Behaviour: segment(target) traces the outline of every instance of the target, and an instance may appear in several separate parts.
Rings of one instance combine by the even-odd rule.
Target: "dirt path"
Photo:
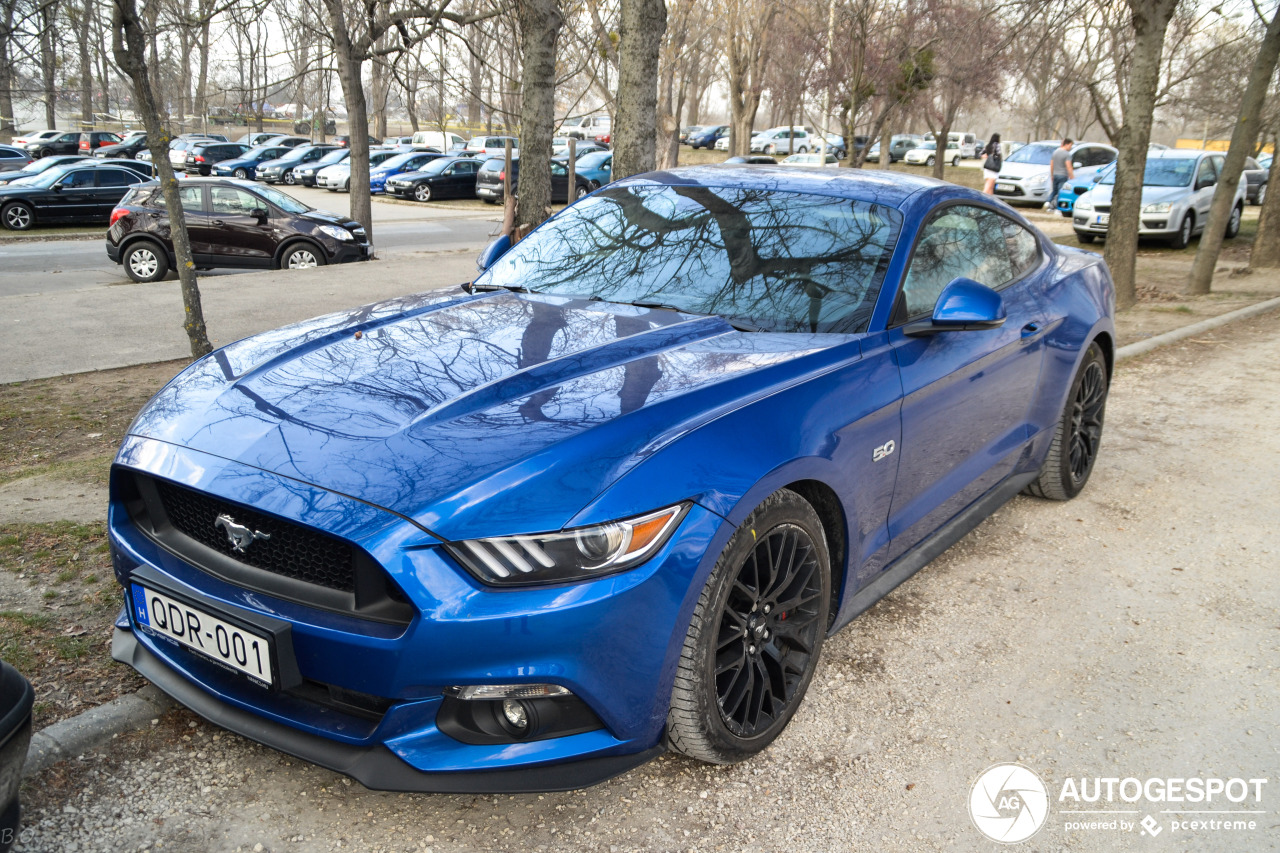
[[[1050,791],[1050,816],[1039,836],[1010,850],[1097,851],[1280,850],[1280,672],[1278,552],[1280,315],[1271,314],[1123,366],[1112,393],[1102,459],[1085,494],[1067,505],[1020,497],[828,644],[811,693],[789,730],[767,753],[743,765],[719,769],[670,756],[586,792],[508,797],[401,795],[369,792],[341,777],[258,747],[179,712],[97,754],[55,768],[26,790],[31,828],[18,849],[26,851],[153,850],[210,851],[498,851],[502,850],[679,851],[993,850],[969,819],[966,805],[972,780],[992,763],[1017,760],[1041,775]],[[1056,798],[1065,778],[1130,777],[1268,778],[1258,805],[1186,807],[1259,809],[1254,830],[1187,833],[1171,828],[1160,804],[1111,805],[1155,814],[1161,834],[1063,828],[1070,818]]]

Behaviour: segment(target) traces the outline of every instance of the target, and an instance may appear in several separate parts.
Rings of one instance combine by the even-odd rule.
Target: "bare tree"
[[[660,50],[667,23],[665,0],[622,0],[619,50],[618,119],[613,128],[614,157],[611,174],[619,178],[653,170],[656,162],[656,133],[657,81]]]
[[[1280,57],[1280,10],[1273,10],[1263,41],[1251,69],[1224,165],[1216,187],[1207,222],[1202,233],[1190,276],[1189,289],[1192,293],[1210,293],[1213,276],[1229,219],[1240,214],[1234,210],[1235,199],[1246,157],[1251,154],[1260,130],[1259,122],[1268,88]]]
[[[551,140],[554,129],[555,91],[557,46],[563,21],[559,0],[517,0],[516,7],[520,30],[521,62],[522,71],[520,141],[521,161],[516,222],[520,236],[540,223],[549,215],[551,200]]]
[[[721,12],[725,22],[725,43],[724,48],[730,106],[730,153],[736,155],[749,154],[751,132],[762,97],[765,65],[769,60],[771,51],[772,25],[781,7],[771,0],[724,0]]]
[[[1262,207],[1250,258],[1250,266],[1261,268],[1273,268],[1280,267],[1280,199],[1280,192],[1269,192]],[[1280,156],[1274,156],[1268,172],[1268,186],[1280,186]],[[1273,152],[1280,155],[1280,138],[1272,132]]]
[[[147,59],[148,36],[137,10],[135,0],[113,0],[112,35],[115,61],[132,82],[136,108],[143,120],[147,135],[147,143],[157,170],[167,209],[184,306],[184,328],[187,333],[192,357],[199,357],[212,351],[206,330],[196,272],[176,177],[168,157],[169,136],[162,123],[160,108],[156,101]]]

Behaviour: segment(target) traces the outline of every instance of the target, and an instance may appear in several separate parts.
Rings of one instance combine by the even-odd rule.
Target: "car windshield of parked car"
[[[338,149],[327,154],[320,158],[316,163],[316,169],[327,166],[336,164],[347,159],[350,153],[349,149]]]
[[[71,164],[53,168],[30,178],[23,179],[22,184],[28,186],[33,186],[41,188],[49,188],[64,176],[73,170],[71,166],[79,164]]]
[[[1022,163],[1034,165],[1050,165],[1053,152],[1057,146],[1046,144],[1040,145],[1026,145],[1019,148],[1005,159],[1005,163]]]
[[[695,314],[720,315],[741,328],[763,331],[855,333],[865,329],[902,221],[897,210],[863,201],[779,191],[693,186],[608,188],[572,206],[514,246],[477,280],[475,285],[530,289],[535,292],[629,304],[657,305]]]
[[[422,152],[416,151],[413,151],[393,156],[380,164],[380,168],[391,170],[397,169],[408,163],[413,159],[421,156]]]
[[[442,173],[446,168],[456,162],[456,160],[447,158],[438,158],[421,166],[417,171],[423,174],[434,175]]]
[[[314,209],[291,197],[269,186],[255,186],[253,191],[285,212],[292,214],[299,214]]]
[[[1149,187],[1180,187],[1189,186],[1195,173],[1197,160],[1193,158],[1148,158],[1145,169],[1143,185]],[[1100,183],[1110,185],[1115,182],[1115,170],[1113,169],[1101,178]]]
[[[578,162],[578,170],[591,170],[600,168],[612,155],[612,151],[595,151],[583,156]]]

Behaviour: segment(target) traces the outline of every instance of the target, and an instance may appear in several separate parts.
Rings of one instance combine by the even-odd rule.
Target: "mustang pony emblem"
[[[270,535],[250,528],[235,522],[228,514],[219,514],[214,523],[214,527],[223,529],[227,536],[228,541],[236,552],[244,553],[255,540],[270,540]]]

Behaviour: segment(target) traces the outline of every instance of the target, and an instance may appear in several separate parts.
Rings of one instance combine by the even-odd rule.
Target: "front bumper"
[[[646,761],[664,749],[665,722],[677,661],[697,595],[730,531],[719,516],[693,505],[673,538],[650,561],[628,572],[572,585],[496,590],[478,583],[447,554],[436,539],[383,511],[342,496],[164,442],[129,438],[113,471],[109,519],[111,550],[118,580],[128,590],[135,572],[158,573],[168,586],[216,611],[243,618],[268,617],[288,622],[297,671],[306,682],[378,698],[386,707],[378,718],[355,717],[286,690],[270,691],[138,626],[130,608],[118,623],[113,653],[201,715],[262,743],[350,775],[372,788],[429,791],[506,791],[572,788],[593,784]],[[119,478],[145,471],[229,501],[254,478],[257,510],[346,539],[371,557],[404,591],[415,614],[407,625],[379,623],[252,591],[214,576],[156,542],[135,523],[121,496]],[[438,721],[450,685],[550,682],[566,687],[599,719],[599,728],[536,740],[487,744],[464,742],[444,732]]]
[[[1022,180],[1014,180],[1006,178],[997,178],[994,190],[994,195],[1012,203],[1038,203],[1042,204],[1047,200],[1050,190],[1050,184],[1037,185],[1033,186]]]

